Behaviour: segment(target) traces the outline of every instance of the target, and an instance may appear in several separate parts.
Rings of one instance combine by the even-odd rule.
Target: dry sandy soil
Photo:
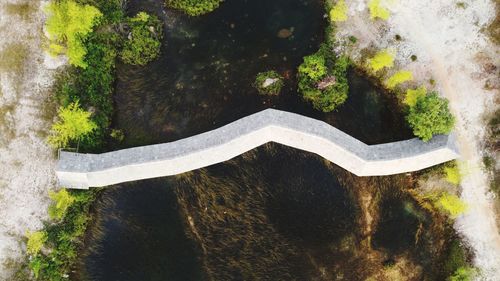
[[[338,37],[355,36],[358,40],[350,52],[352,57],[359,63],[365,63],[367,54],[382,49],[391,49],[396,55],[394,68],[384,73],[384,78],[392,75],[395,71],[405,69],[413,72],[414,81],[405,84],[403,88],[424,85],[430,90],[437,90],[442,95],[449,99],[451,109],[457,120],[456,129],[457,141],[462,157],[462,168],[464,176],[461,185],[461,197],[469,206],[468,212],[456,220],[455,226],[475,252],[475,264],[483,271],[483,280],[500,280],[500,232],[495,220],[494,197],[489,191],[487,177],[482,168],[482,155],[485,132],[484,116],[498,106],[499,64],[499,49],[484,33],[485,28],[489,25],[496,15],[495,2],[488,0],[449,1],[445,0],[389,0],[383,4],[391,11],[391,16],[387,21],[379,20],[371,20],[364,0],[346,0],[349,10],[348,21],[338,24]],[[411,60],[412,55],[418,56],[416,61]],[[395,39],[396,35],[401,36],[401,40]],[[432,78],[436,83],[431,83]]]
[[[55,178],[54,172],[55,156],[52,149],[46,146],[45,139],[54,113],[53,106],[49,106],[49,89],[53,80],[54,71],[47,68],[52,68],[54,62],[47,58],[40,47],[42,43],[43,34],[42,30],[44,15],[40,8],[42,2],[38,0],[2,0],[0,4],[0,167],[0,280],[10,280],[11,269],[14,261],[22,257],[23,245],[22,240],[27,230],[34,230],[42,227],[42,222],[47,216],[46,212],[49,201],[47,197],[48,190],[54,186]]]

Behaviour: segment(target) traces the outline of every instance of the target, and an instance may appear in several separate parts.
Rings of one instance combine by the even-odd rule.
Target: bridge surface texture
[[[367,145],[324,122],[292,113],[271,109],[266,109],[217,129],[173,142],[133,148],[99,154],[84,154],[61,151],[56,171],[61,187],[88,189],[86,188],[105,186],[131,181],[174,175],[205,167],[228,160],[268,142],[274,142],[317,154],[358,176],[375,176],[397,174],[419,170],[458,158],[453,135],[438,135],[428,142],[423,142],[418,139],[413,139],[377,145]]]

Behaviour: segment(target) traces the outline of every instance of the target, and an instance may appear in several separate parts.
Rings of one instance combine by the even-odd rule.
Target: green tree
[[[157,17],[149,15],[144,12],[139,12],[136,16],[128,20],[128,25],[131,29],[127,40],[125,40],[123,48],[121,52],[121,59],[126,63],[134,65],[145,65],[158,57],[160,53],[162,30],[161,24]]]
[[[304,99],[312,103],[315,108],[324,112],[331,112],[340,105],[344,103],[347,98],[348,92],[347,71],[349,64],[349,59],[344,56],[338,58],[334,58],[327,45],[323,45],[317,53],[309,56],[304,57],[304,62],[298,67],[298,81],[299,79],[298,89]]]
[[[411,107],[415,105],[417,101],[417,99],[426,95],[427,94],[427,90],[425,86],[422,86],[416,89],[408,89],[406,93],[405,98],[403,102],[407,105]]]
[[[458,196],[451,194],[447,193],[443,193],[436,201],[435,203],[436,207],[446,212],[451,218],[455,218],[462,214],[466,211],[468,207],[466,203],[461,200]]]
[[[71,64],[79,67],[86,68],[87,64],[84,60],[87,51],[83,42],[101,17],[102,15],[98,9],[89,5],[81,5],[73,1],[67,0],[61,1],[51,1],[47,6],[46,11],[49,15],[46,25],[50,40],[49,50],[53,55],[63,54],[67,55]]]
[[[41,249],[46,241],[47,239],[47,233],[43,231],[33,231],[35,232],[28,231],[26,234],[27,240],[28,238],[27,245],[27,253],[33,255],[34,255],[38,254]]]
[[[59,220],[61,219],[65,216],[67,209],[72,205],[75,200],[75,197],[70,194],[66,189],[62,189],[58,192],[49,191],[49,196],[53,201],[48,210],[50,218]]]
[[[470,267],[464,266],[466,267],[461,267],[456,270],[453,275],[448,278],[449,281],[473,281],[477,277],[479,272],[476,268]]]
[[[48,139],[49,144],[55,147],[64,147],[71,141],[75,141],[87,135],[97,128],[97,125],[90,119],[91,113],[84,110],[79,107],[79,102],[77,101],[70,104],[66,107],[61,107],[58,112],[58,121],[52,125],[51,134]]]
[[[424,141],[427,141],[431,139],[434,134],[446,134],[450,132],[454,125],[454,119],[449,110],[447,100],[439,97],[435,92],[428,95],[419,97],[415,105],[410,108],[407,120],[410,126],[413,130],[413,133]]]
[[[166,0],[167,6],[176,9],[180,10],[191,16],[199,16],[210,12],[218,8],[224,0]]]

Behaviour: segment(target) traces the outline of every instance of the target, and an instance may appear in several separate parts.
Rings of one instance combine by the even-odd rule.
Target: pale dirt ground
[[[42,2],[38,0],[0,0],[0,54],[3,54],[0,70],[0,280],[10,280],[12,261],[22,256],[24,246],[20,242],[27,230],[34,230],[42,227],[42,220],[47,219],[48,190],[54,187],[55,179],[54,169],[55,155],[44,141],[54,113],[47,104],[49,100],[49,89],[53,79],[54,71],[48,69],[53,61],[47,58],[40,47],[43,35],[42,28],[44,16],[40,8]],[[15,71],[4,65],[7,60],[12,61],[12,53],[6,55],[5,50],[14,46],[21,56],[16,62],[22,67]],[[26,9],[14,4],[30,3]]]
[[[386,4],[393,14],[387,22],[370,20],[365,0],[345,0],[349,7],[349,20],[338,25],[339,37],[353,35],[359,39],[354,48],[349,51],[356,62],[363,62],[366,58],[366,53],[360,51],[364,49],[376,50],[388,48],[396,53],[396,63],[395,68],[384,73],[384,78],[401,69],[411,70],[415,77],[414,82],[408,83],[403,87],[414,87],[425,84],[429,90],[436,90],[450,100],[450,107],[457,119],[456,130],[458,145],[462,155],[462,169],[465,175],[461,185],[462,191],[461,196],[469,205],[468,212],[456,220],[455,226],[475,252],[475,264],[483,270],[483,280],[500,280],[500,233],[495,217],[493,194],[489,193],[487,176],[482,169],[482,154],[485,131],[484,115],[498,106],[498,88],[490,90],[485,89],[485,84],[498,85],[499,74],[498,69],[492,71],[491,66],[500,67],[499,47],[491,42],[483,32],[485,27],[492,21],[496,14],[495,3],[489,0],[472,0],[462,1],[466,7],[458,7],[457,1],[439,0],[388,0]],[[410,55],[417,55],[417,62],[411,62]],[[401,41],[394,40],[396,33],[402,37]],[[436,85],[432,86],[429,79],[435,79]]]

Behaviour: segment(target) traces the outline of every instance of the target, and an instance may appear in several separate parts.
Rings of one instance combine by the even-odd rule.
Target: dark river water
[[[404,177],[358,178],[315,155],[274,144],[268,144],[229,161],[178,176],[128,183],[106,189],[95,204],[95,223],[90,229],[80,271],[83,280],[218,280],[363,280],[371,274],[368,265],[374,264],[373,260],[388,260],[409,250],[415,252],[414,260],[429,269],[433,266],[430,250],[418,247],[415,234],[421,225],[428,225],[428,218],[420,213],[407,211],[418,209],[412,200],[391,191],[403,187]],[[163,1],[145,1],[133,0],[128,3],[128,14],[146,11],[157,15],[166,23],[161,58],[142,68],[118,64],[116,85],[114,127],[124,130],[126,141],[112,148],[136,146],[171,141],[201,133],[269,107],[295,112],[325,121],[369,144],[405,139],[412,137],[394,98],[382,92],[352,69],[349,74],[350,89],[348,101],[335,112],[325,114],[314,110],[300,98],[296,91],[296,69],[304,56],[314,53],[324,38],[326,21],[322,0],[227,0],[215,12],[194,19],[163,8]],[[380,209],[383,217],[372,241],[367,244],[362,228],[361,209],[355,192],[362,187],[377,189],[383,185],[391,196],[382,201]],[[286,77],[286,87],[278,97],[261,97],[252,86],[256,73],[274,69]],[[292,36],[286,39],[276,36],[281,29],[292,30]],[[367,257],[363,249],[378,249],[377,259]]]

